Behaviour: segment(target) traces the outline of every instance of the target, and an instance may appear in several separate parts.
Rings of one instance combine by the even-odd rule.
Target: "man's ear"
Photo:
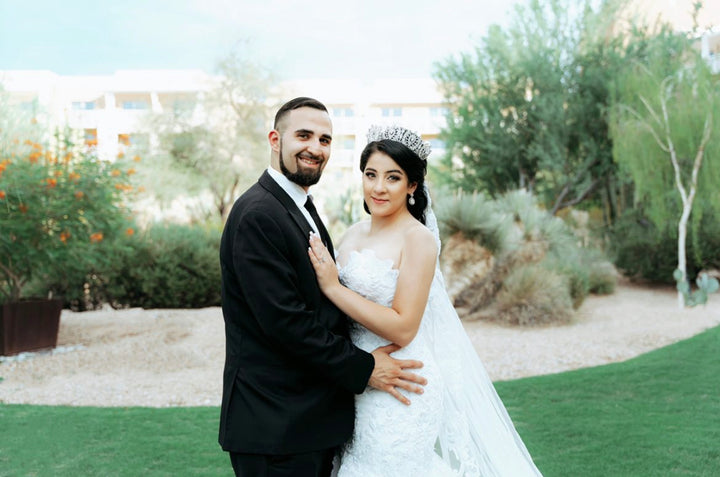
[[[276,152],[280,152],[280,132],[274,129],[268,133],[268,141],[272,150]]]

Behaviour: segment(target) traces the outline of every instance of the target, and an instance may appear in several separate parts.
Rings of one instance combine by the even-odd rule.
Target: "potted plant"
[[[62,301],[47,294],[44,288],[51,274],[62,273],[64,266],[90,264],[102,257],[102,241],[128,229],[127,212],[122,202],[126,193],[132,189],[127,178],[133,172],[120,163],[98,160],[93,145],[81,144],[72,140],[72,131],[56,134],[45,143],[15,138],[3,141],[0,156],[0,355],[15,354],[22,351],[56,346]],[[27,298],[25,291],[30,283],[45,296]]]

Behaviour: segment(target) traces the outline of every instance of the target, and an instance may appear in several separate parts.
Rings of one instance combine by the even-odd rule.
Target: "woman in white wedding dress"
[[[321,289],[331,301],[356,322],[351,331],[351,338],[358,347],[369,351],[392,342],[403,347],[392,355],[424,362],[421,374],[429,380],[422,395],[412,397],[412,404],[405,406],[388,393],[369,388],[356,398],[356,422],[353,438],[342,450],[335,472],[338,477],[390,477],[498,476],[517,477],[541,475],[521,440],[464,330],[448,297],[438,265],[440,244],[436,221],[424,183],[429,145],[413,132],[399,127],[373,127],[368,134],[369,142],[361,156],[365,208],[371,215],[370,221],[358,223],[349,228],[337,252],[337,267],[318,238],[311,237],[309,254],[316,271]]]

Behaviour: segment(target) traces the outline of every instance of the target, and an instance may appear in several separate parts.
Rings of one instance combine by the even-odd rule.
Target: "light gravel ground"
[[[220,405],[224,343],[222,314],[218,307],[195,310],[104,310],[79,313],[63,310],[58,346],[54,351],[0,358],[0,402],[84,406],[149,406],[154,407]],[[533,328],[510,328],[486,322],[465,322],[465,327],[492,379],[503,380],[551,373],[621,361],[694,335],[720,323],[720,295],[713,296],[707,305],[692,309],[678,310],[674,289],[625,284],[620,285],[614,295],[588,298],[578,311],[575,321],[568,325]]]

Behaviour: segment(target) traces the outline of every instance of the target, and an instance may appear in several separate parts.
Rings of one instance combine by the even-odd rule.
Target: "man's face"
[[[283,118],[278,126],[279,131],[270,132],[270,140],[273,152],[277,152],[277,159],[273,153],[273,165],[278,169],[290,180],[306,189],[318,182],[329,158],[332,138],[332,125],[328,114],[324,111],[307,107],[304,107],[291,111]]]

